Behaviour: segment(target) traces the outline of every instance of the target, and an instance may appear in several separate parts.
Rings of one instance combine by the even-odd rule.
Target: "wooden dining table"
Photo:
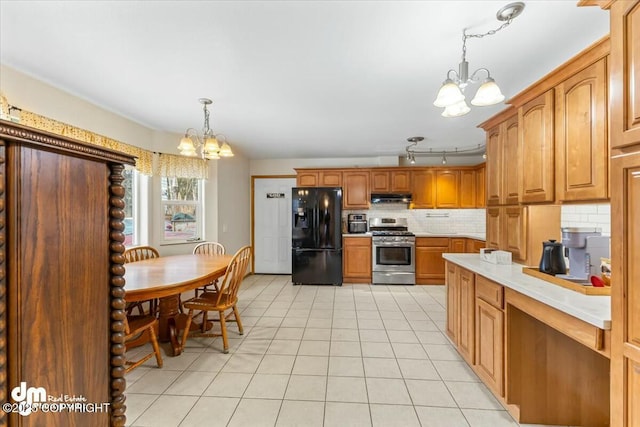
[[[178,332],[185,327],[186,315],[180,315],[179,304],[179,295],[211,283],[220,277],[224,275],[233,255],[188,254],[161,257],[140,261],[125,264],[125,299],[127,303],[155,299],[159,299],[159,341],[164,342],[170,342],[174,357],[182,353]]]

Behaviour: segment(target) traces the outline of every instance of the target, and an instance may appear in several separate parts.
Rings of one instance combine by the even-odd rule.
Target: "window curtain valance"
[[[140,173],[151,176],[153,172],[153,153],[147,150],[112,139],[65,123],[61,122],[24,110],[20,112],[20,124],[32,127],[63,136],[69,137],[80,141],[106,148],[122,152],[136,157],[136,163],[135,167]]]
[[[196,179],[208,179],[208,166],[205,160],[198,158],[180,156],[160,153],[158,156],[158,161],[156,171],[157,174],[163,177],[198,178]]]
[[[167,177],[194,178],[207,179],[208,175],[207,163],[204,159],[165,154],[158,154],[159,160],[154,171],[154,152],[109,138],[26,110],[11,106],[4,95],[0,92],[0,119],[15,120],[21,124],[59,135],[68,137],[91,144],[125,153],[136,157],[136,170],[144,175],[152,176],[154,172]],[[12,118],[11,109],[19,112],[19,118]]]

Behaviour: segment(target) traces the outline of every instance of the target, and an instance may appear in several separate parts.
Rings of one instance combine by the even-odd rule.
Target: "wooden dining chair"
[[[126,249],[123,255],[125,259],[125,263],[140,261],[160,257],[159,252],[154,248],[150,246],[137,246]],[[143,304],[148,301],[149,305],[149,309],[148,314],[155,315],[157,312],[158,304],[157,300],[149,300],[147,301],[141,301],[127,304],[127,314],[131,315],[134,309],[137,309],[140,315],[145,315],[145,310]]]
[[[149,315],[137,315],[133,316],[126,316],[125,323],[125,342],[135,341],[140,342],[142,334],[147,334],[146,339],[151,342],[153,351],[145,355],[136,361],[126,361],[126,367],[125,372],[128,372],[144,363],[155,355],[158,368],[162,368],[163,362],[157,338],[156,331],[158,328],[158,320],[155,316]]]
[[[239,335],[244,334],[240,316],[237,307],[237,294],[246,272],[252,255],[251,246],[244,246],[235,253],[230,262],[218,290],[205,292],[199,296],[183,302],[184,311],[188,310],[188,316],[182,338],[183,348],[189,335],[211,337],[222,336],[223,342],[223,352],[228,354],[228,343],[226,321],[233,321],[237,322]],[[207,314],[212,311],[218,312],[219,320],[210,319],[220,322],[221,333],[207,332]],[[190,328],[195,311],[203,313],[202,324],[200,330],[195,330],[190,335]],[[228,319],[233,313],[235,320]],[[229,315],[224,314],[230,309]]]
[[[225,248],[221,243],[215,242],[202,242],[195,246],[193,250],[193,254],[218,255],[223,255],[226,253]],[[211,283],[205,285],[201,287],[195,289],[195,296],[197,297],[199,293],[211,290],[210,286],[211,287],[215,288],[215,292],[219,290],[218,285],[218,281],[217,279]]]

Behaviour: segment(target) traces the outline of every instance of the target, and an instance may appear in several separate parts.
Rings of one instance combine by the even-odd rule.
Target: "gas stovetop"
[[[372,234],[372,236],[415,236],[415,234],[406,230],[371,230]]]

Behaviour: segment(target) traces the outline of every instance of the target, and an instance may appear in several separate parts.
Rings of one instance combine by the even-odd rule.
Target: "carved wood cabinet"
[[[123,206],[123,164],[134,164],[134,159],[127,155],[0,120],[0,335],[0,402],[11,401],[10,391],[25,381],[27,387],[43,387],[47,396],[81,396],[89,403],[111,405],[105,412],[84,413],[64,411],[59,413],[34,412],[27,416],[0,412],[0,425],[23,426],[100,426],[125,424],[124,327]]]

